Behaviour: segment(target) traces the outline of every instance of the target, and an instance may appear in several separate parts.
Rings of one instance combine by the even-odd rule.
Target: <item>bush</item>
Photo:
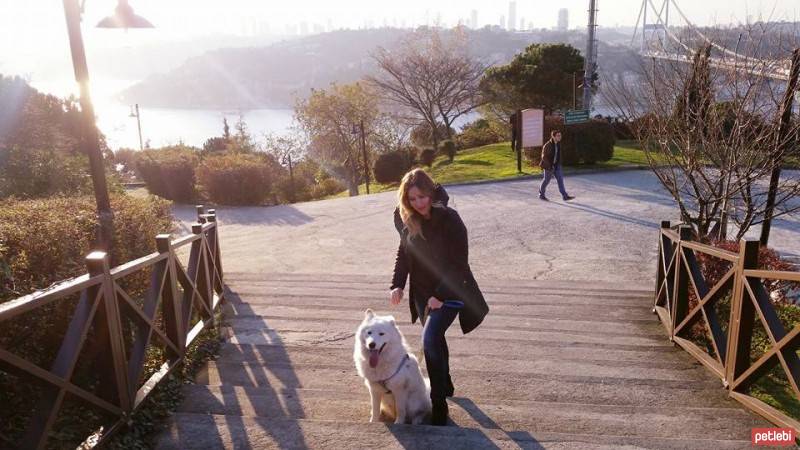
[[[436,152],[432,149],[424,149],[420,154],[420,163],[429,167],[431,167],[434,161],[436,156]]]
[[[376,182],[387,184],[390,183],[399,183],[404,175],[412,167],[412,162],[409,158],[409,153],[399,150],[380,154],[374,164],[373,171]]]
[[[501,142],[507,139],[505,131],[507,127],[505,124],[501,125],[483,118],[465,125],[456,137],[457,146],[461,149],[473,148],[491,144]]]
[[[76,197],[58,197],[36,200],[5,201],[0,207],[0,265],[0,291],[0,302],[85,272],[84,258],[88,254],[95,235],[96,221],[96,206],[94,198],[90,196]],[[155,235],[170,232],[173,228],[169,202],[155,197],[144,199],[131,196],[113,194],[111,198],[111,205],[114,212],[114,231],[113,264],[129,261],[155,251]]]
[[[211,201],[218,204],[235,205],[262,205],[271,192],[272,184],[279,174],[273,171],[274,165],[270,163],[268,155],[262,155],[238,153],[216,155],[205,158],[198,168],[197,173],[198,185],[206,197]]]
[[[195,185],[195,171],[199,163],[199,159],[196,149],[181,145],[160,148],[137,153],[136,166],[150,193],[172,200],[183,203],[188,203],[196,198]]]
[[[85,156],[75,156],[59,151],[51,149],[27,149],[17,146],[5,149],[0,149],[0,198],[12,196],[23,198],[40,198],[55,195],[69,195],[84,194],[92,192],[92,184],[90,176],[88,160]]]
[[[344,185],[333,178],[326,178],[316,185],[312,187],[311,192],[312,198],[317,199],[323,198],[332,195],[337,194],[345,190],[347,188]]]
[[[411,132],[410,137],[411,141],[414,145],[422,147],[427,146],[433,146],[433,134],[431,131],[431,127],[425,122],[414,127]],[[447,129],[443,123],[437,123],[437,141],[441,142],[449,137],[447,136],[454,134],[454,130],[451,127],[449,135]]]
[[[446,140],[441,143],[440,150],[442,154],[446,155],[450,161],[453,161],[457,148],[455,143],[451,140]]]
[[[561,152],[561,160],[563,165],[570,166],[581,164],[593,164],[600,161],[609,161],[613,156],[613,152],[616,141],[614,137],[612,126],[604,119],[594,119],[588,122],[580,124],[565,126],[562,117],[550,116],[545,118],[544,129],[545,143],[549,138],[551,131],[555,129],[562,131]],[[538,166],[541,159],[542,147],[524,148],[524,155],[534,166]]]

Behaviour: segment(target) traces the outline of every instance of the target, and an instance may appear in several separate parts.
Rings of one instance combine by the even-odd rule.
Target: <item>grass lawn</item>
[[[452,163],[444,156],[437,157],[431,168],[425,168],[437,182],[444,184],[488,180],[500,180],[541,173],[541,168],[532,166],[527,161],[523,160],[522,173],[517,172],[516,154],[512,151],[510,141],[459,151]],[[588,169],[607,168],[612,169],[630,165],[646,165],[647,161],[644,153],[634,141],[619,141],[615,147],[613,158],[608,161],[591,165],[571,167],[567,169]],[[393,190],[397,189],[397,184],[384,184],[370,183],[370,193],[375,193]],[[345,197],[349,194],[345,191],[329,198]],[[359,188],[359,194],[367,193],[363,183]]]

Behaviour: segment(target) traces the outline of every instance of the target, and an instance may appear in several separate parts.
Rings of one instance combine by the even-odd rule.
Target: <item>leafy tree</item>
[[[361,148],[360,131],[354,132],[363,121],[365,136],[374,135],[379,119],[379,113],[375,93],[368,87],[358,83],[343,85],[332,84],[327,90],[312,89],[311,94],[307,99],[299,100],[295,107],[295,117],[308,138],[310,156],[338,175],[346,181],[351,196],[358,195],[358,186],[365,166]]]
[[[505,120],[516,110],[535,107],[544,109],[547,115],[557,109],[571,107],[573,98],[573,73],[581,71],[585,61],[578,49],[566,44],[532,44],[521,53],[517,54],[509,64],[488,69],[481,82],[481,90],[490,106],[491,111]]]

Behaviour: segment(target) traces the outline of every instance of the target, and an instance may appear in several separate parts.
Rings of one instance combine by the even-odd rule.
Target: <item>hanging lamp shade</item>
[[[128,4],[128,0],[118,0],[118,4],[113,15],[107,17],[98,22],[97,27],[100,28],[122,28],[126,29],[131,28],[154,28],[153,24],[144,18],[135,14],[132,7]]]

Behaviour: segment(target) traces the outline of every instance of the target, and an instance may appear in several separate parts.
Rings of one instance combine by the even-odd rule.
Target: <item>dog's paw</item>
[[[369,422],[372,423],[376,423],[380,421],[380,418],[371,415],[370,418]]]

